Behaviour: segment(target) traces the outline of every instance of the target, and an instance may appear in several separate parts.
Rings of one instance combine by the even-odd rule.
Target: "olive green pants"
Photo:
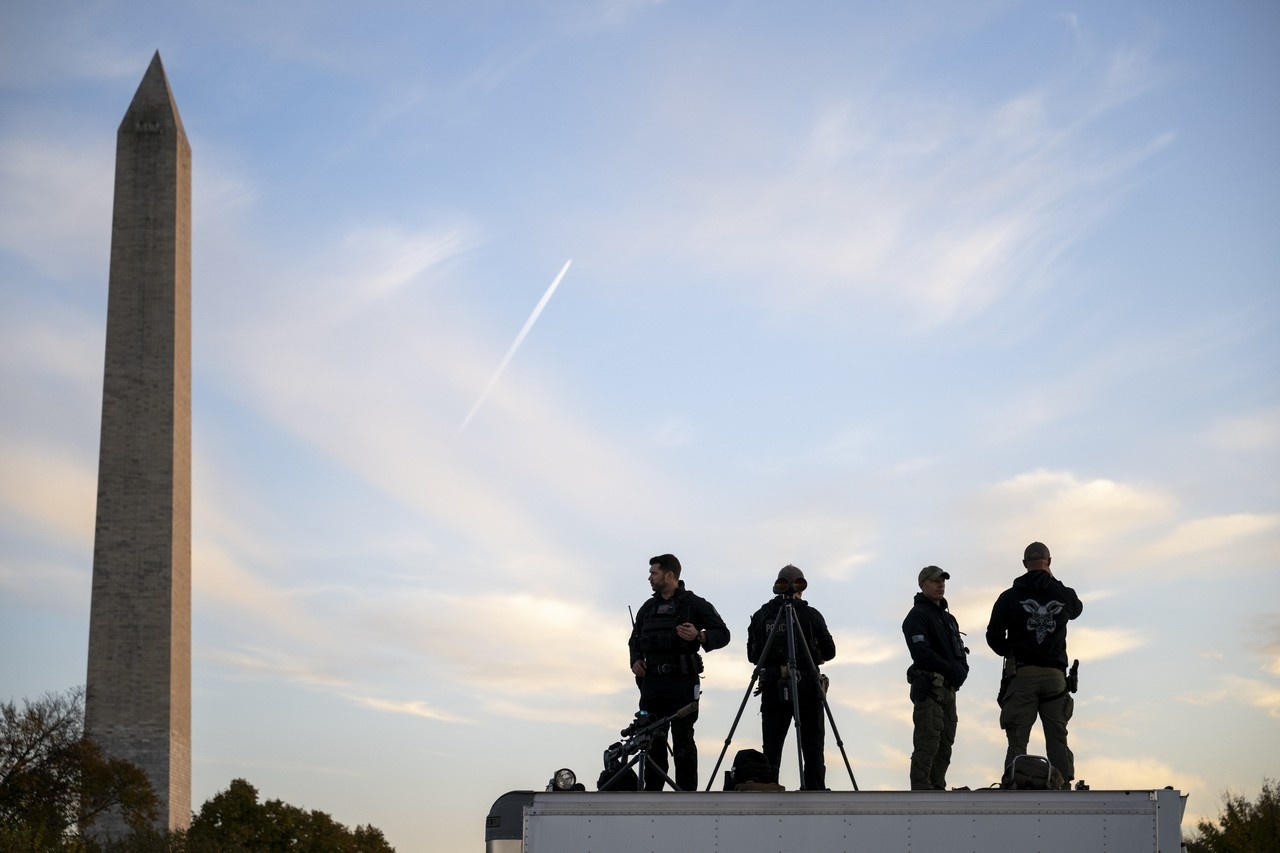
[[[911,790],[946,790],[946,775],[951,759],[958,721],[955,689],[942,685],[940,676],[935,678],[926,695],[913,703],[913,748],[910,767]]]
[[[1067,692],[1065,674],[1062,670],[1050,667],[1024,665],[1017,668],[1001,707],[1000,724],[1006,733],[1008,744],[1004,767],[1005,776],[1014,758],[1026,753],[1031,731],[1038,717],[1042,725],[1048,761],[1063,775],[1065,787],[1074,777],[1074,757],[1067,743],[1067,725],[1073,713],[1074,703],[1071,694]]]

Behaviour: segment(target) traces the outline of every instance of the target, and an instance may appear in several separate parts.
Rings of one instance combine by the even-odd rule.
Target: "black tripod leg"
[[[788,654],[788,666],[792,706],[792,716],[795,731],[800,790],[805,790],[804,756],[798,685],[797,662],[795,652],[795,624],[794,611],[789,600],[783,605],[786,612],[786,623]],[[805,642],[804,647],[808,655],[808,646]],[[812,660],[810,655],[810,665]]]
[[[854,791],[858,791],[859,789],[840,735],[826,696],[819,683],[816,687],[826,715],[831,727],[833,735],[840,751]],[[818,673],[818,669],[807,643],[804,647],[807,660],[816,679]]]
[[[747,702],[752,694],[753,687],[760,677],[761,667],[756,666],[732,725],[726,737],[720,754],[709,778],[705,791],[710,791],[716,779],[720,767],[731,742]],[[777,633],[781,620],[775,620],[759,658],[761,660],[765,660]]]
[[[654,759],[646,752],[643,753],[645,761],[652,770],[658,773],[671,786],[674,791],[679,792],[683,790],[677,784],[668,774],[659,767]],[[643,784],[639,787],[644,790]],[[642,773],[641,778],[644,778]]]

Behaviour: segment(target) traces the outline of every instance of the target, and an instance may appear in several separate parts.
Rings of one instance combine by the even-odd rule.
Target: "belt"
[[[680,656],[673,660],[669,659],[662,662],[646,660],[646,675],[659,674],[663,675],[680,674],[696,674],[700,671],[696,659],[692,656]]]

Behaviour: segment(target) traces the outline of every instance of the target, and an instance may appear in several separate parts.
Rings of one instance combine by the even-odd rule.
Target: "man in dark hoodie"
[[[681,578],[681,564],[673,554],[664,554],[650,558],[649,582],[654,594],[638,610],[629,643],[631,668],[641,692],[639,708],[655,720],[675,714],[692,703],[693,712],[671,721],[672,749],[675,761],[675,783],[681,791],[697,791],[698,757],[694,734],[703,665],[699,650],[709,651],[727,646],[731,634],[713,604],[687,590]],[[666,727],[654,734],[648,755],[665,774],[668,768]],[[645,790],[660,791],[665,783],[662,775],[651,772],[645,775]]]
[[[1052,575],[1050,550],[1041,542],[1032,542],[1024,551],[1023,565],[1026,571],[996,600],[986,632],[988,647],[1005,658],[1007,672],[1013,667],[1013,673],[1002,696],[1000,722],[1009,742],[1004,767],[1005,782],[1009,781],[1013,759],[1026,753],[1030,732],[1038,716],[1043,726],[1048,762],[1062,774],[1064,789],[1075,776],[1074,757],[1067,743],[1067,727],[1074,705],[1066,679],[1068,660],[1066,649],[1067,623],[1081,614],[1083,607],[1077,593]]]
[[[906,675],[911,685],[914,727],[910,774],[911,790],[946,790],[946,773],[949,767],[958,722],[956,692],[968,676],[967,654],[956,619],[950,614],[945,596],[945,582],[951,575],[937,566],[927,566],[917,575],[920,592],[915,595],[912,609],[902,623],[902,630],[913,661]]]
[[[825,790],[825,782],[823,680],[817,667],[836,656],[834,641],[822,614],[801,598],[808,585],[801,569],[789,564],[780,570],[774,585],[775,597],[763,605],[752,617],[748,628],[747,659],[760,668],[760,684],[763,754],[775,768],[779,767],[787,733],[798,705],[800,745],[803,767],[802,789],[807,790]],[[786,617],[782,610],[787,601],[792,606],[794,651],[796,667],[793,698],[785,620],[774,629],[775,622]]]

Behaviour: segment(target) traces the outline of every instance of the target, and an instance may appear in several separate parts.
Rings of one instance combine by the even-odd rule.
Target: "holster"
[[[928,671],[916,669],[910,673],[910,698],[913,703],[918,703],[928,698],[934,679],[934,674]]]
[[[1016,660],[1012,657],[1006,656],[1003,661],[1002,675],[996,699],[998,706],[1002,706],[1009,689],[1011,682],[1016,674]]]

